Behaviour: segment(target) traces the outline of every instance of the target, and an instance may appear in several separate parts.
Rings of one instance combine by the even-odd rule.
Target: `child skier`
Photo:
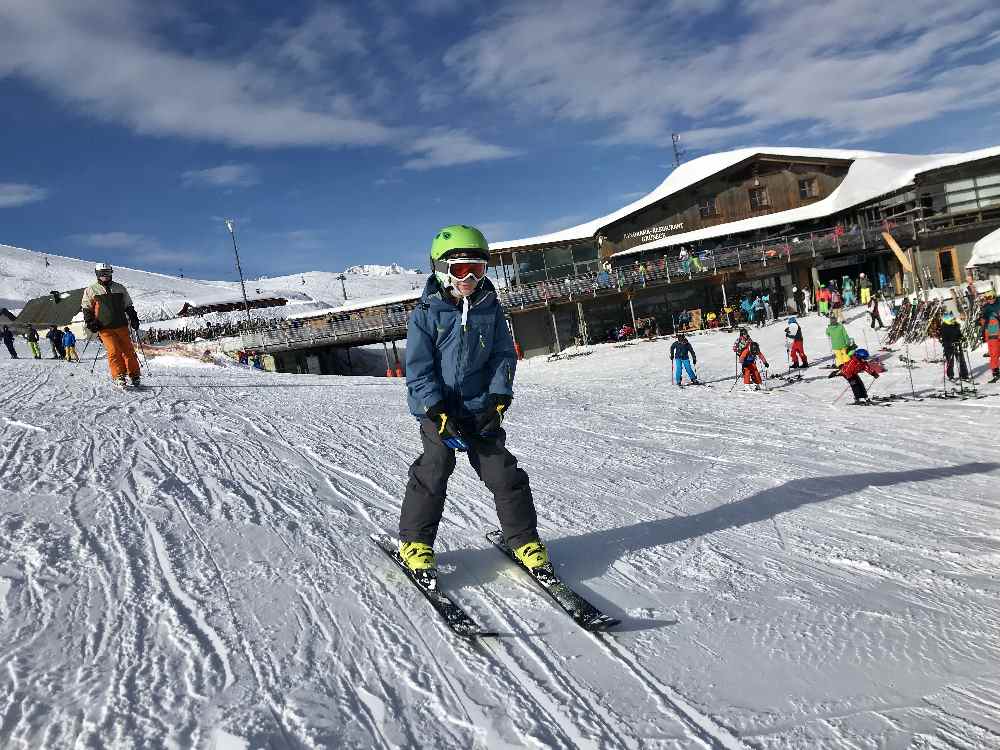
[[[29,344],[30,349],[35,359],[41,359],[41,352],[39,346],[39,334],[37,330],[34,326],[29,324],[28,331],[25,333],[25,337]]]
[[[419,422],[423,452],[411,466],[399,522],[400,556],[409,568],[423,575],[434,575],[435,565],[433,546],[444,508],[448,480],[456,465],[455,451],[467,452],[471,466],[493,494],[504,537],[519,561],[532,570],[548,564],[548,554],[537,533],[537,519],[528,477],[505,446],[505,433],[501,426],[511,402],[516,359],[512,338],[493,285],[486,276],[489,253],[488,243],[480,230],[463,224],[442,228],[433,239],[430,254],[432,269],[420,302],[409,318],[406,353],[406,374],[409,408]]]
[[[854,404],[858,405],[869,404],[868,393],[859,376],[861,372],[866,372],[876,378],[886,369],[878,360],[870,361],[868,352],[864,349],[856,349],[847,361],[836,370],[830,373],[829,378],[841,376],[847,380],[852,390],[855,399]]]
[[[830,322],[826,330],[826,334],[830,339],[832,352],[835,357],[835,363],[838,367],[848,361],[851,356],[847,353],[853,344],[845,326],[838,320],[836,315],[831,313],[829,318]]]
[[[785,330],[786,346],[789,351],[790,362],[789,369],[804,368],[809,367],[807,358],[804,351],[803,336],[801,328],[797,322],[797,318],[793,316],[787,319],[787,326]]]
[[[759,345],[753,340],[748,338],[748,342],[739,355],[740,364],[744,383],[744,390],[748,391],[753,390],[760,391],[762,382],[761,375],[755,363],[758,358],[763,362],[765,370],[769,369],[769,364],[766,358],[761,351]],[[753,386],[751,389],[751,380]]]
[[[68,326],[63,329],[63,336],[62,341],[65,352],[65,357],[66,361],[74,361],[79,362],[79,358],[76,351],[76,338]]]
[[[675,385],[680,386],[682,382],[683,370],[687,373],[691,384],[700,384],[691,364],[697,364],[697,358],[694,349],[684,334],[678,334],[670,349],[670,358],[673,362],[674,378]]]
[[[954,363],[957,358],[959,365],[959,377],[963,380],[969,379],[969,373],[961,343],[961,327],[951,311],[945,311],[942,315],[939,331],[939,335],[942,345],[946,366],[946,375],[948,379],[954,381]]]

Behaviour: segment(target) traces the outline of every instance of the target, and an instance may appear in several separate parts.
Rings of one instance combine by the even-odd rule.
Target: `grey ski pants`
[[[536,512],[526,472],[518,467],[516,457],[505,448],[505,433],[501,429],[496,435],[486,438],[476,438],[471,441],[468,456],[471,466],[494,496],[498,518],[506,540],[513,547],[538,540]],[[422,419],[419,426],[424,451],[411,466],[399,523],[399,538],[403,541],[420,541],[433,546],[444,509],[448,481],[456,465],[455,451],[443,445],[432,420]]]

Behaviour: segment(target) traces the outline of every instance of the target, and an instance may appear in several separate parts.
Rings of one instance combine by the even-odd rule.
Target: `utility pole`
[[[677,133],[673,133],[671,137],[672,141],[674,157],[674,164],[675,168],[680,166],[681,160],[685,152],[679,146],[680,135]]]
[[[341,281],[342,285],[342,289],[344,301],[347,302],[346,284],[345,286],[346,278],[345,273],[342,273],[336,278]]]
[[[226,218],[224,222],[232,238],[237,269],[240,279],[246,314],[248,327],[248,334],[251,323],[250,311],[245,284],[238,253],[238,249],[235,234],[235,220]]]

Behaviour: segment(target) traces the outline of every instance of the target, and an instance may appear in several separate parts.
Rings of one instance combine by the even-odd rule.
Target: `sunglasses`
[[[460,258],[443,260],[435,262],[435,270],[442,273],[446,273],[455,281],[465,281],[470,280],[478,281],[485,276],[488,263],[482,260],[473,260]]]

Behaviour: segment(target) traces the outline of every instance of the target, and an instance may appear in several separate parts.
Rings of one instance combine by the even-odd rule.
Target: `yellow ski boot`
[[[408,568],[415,572],[434,570],[436,566],[434,553],[432,547],[422,542],[417,541],[413,542],[400,542],[399,553],[400,557]]]
[[[547,550],[544,544],[540,541],[534,541],[522,545],[513,550],[514,555],[524,566],[530,570],[534,570],[546,565],[549,561]]]

